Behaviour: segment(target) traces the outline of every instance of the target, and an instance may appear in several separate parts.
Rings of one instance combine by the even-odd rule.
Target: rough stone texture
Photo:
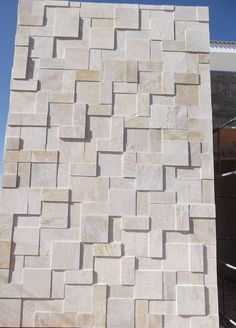
[[[53,0],[20,0],[11,91],[10,108],[6,136],[4,178],[1,192],[0,241],[0,327],[24,327],[137,328],[218,327],[218,314],[216,289],[214,197],[212,149],[210,84],[209,63],[200,59],[206,57],[209,49],[208,28],[208,12],[206,8],[145,5],[102,4]]]

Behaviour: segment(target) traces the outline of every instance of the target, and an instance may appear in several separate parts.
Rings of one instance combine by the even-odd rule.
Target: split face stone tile
[[[0,325],[3,327],[19,327],[20,323],[21,303],[22,303],[21,300],[15,299],[6,299],[2,298],[1,300],[0,298]]]
[[[84,143],[80,142],[72,142],[65,140],[60,139],[59,144],[59,148],[60,156],[59,154],[60,162],[64,163],[83,162],[84,156]]]
[[[97,174],[97,168],[96,164],[84,163],[72,163],[71,166],[71,175],[78,176],[96,176]]]
[[[163,266],[164,270],[187,271],[189,270],[189,245],[187,244],[166,244],[166,258],[163,262]]]
[[[91,136],[93,139],[100,138],[110,139],[111,131],[111,119],[106,117],[90,116],[89,119],[89,127],[91,134]]]
[[[126,286],[116,285],[112,285],[110,291],[110,297],[115,299],[116,298],[133,298],[134,294],[134,287],[132,286]]]
[[[18,189],[3,189],[0,194],[1,204],[4,204],[4,208],[2,207],[0,211],[1,214],[7,214],[7,215],[15,213],[26,214],[27,214],[27,201],[29,196],[29,192],[28,188],[21,188],[20,190]]]
[[[189,206],[184,204],[177,204],[176,207],[176,229],[182,231],[189,231],[190,227],[189,209]]]
[[[149,141],[150,143],[149,136],[149,131],[145,129],[126,129],[126,153],[127,151],[132,152],[143,152],[147,151],[148,148],[149,150]]]
[[[95,104],[99,102],[99,83],[97,82],[77,82],[76,92],[77,96],[77,99],[78,103],[83,104]]]
[[[176,7],[175,14],[175,20],[181,20],[192,21],[196,21],[197,19],[197,8],[193,7],[182,6],[180,7]]]
[[[92,28],[90,31],[90,46],[91,48],[100,49],[114,49],[114,45],[115,39],[114,40],[115,35],[114,34],[114,30],[109,28]]]
[[[44,325],[46,324],[50,327],[72,327],[76,325],[76,313],[68,313],[40,312],[35,312],[34,321],[34,325],[37,326],[38,326],[42,324],[42,321]]]
[[[61,126],[72,125],[73,106],[70,104],[59,104],[53,103],[51,104],[50,105],[50,125],[53,126]]]
[[[157,19],[153,18],[152,20],[151,18],[151,39],[154,40],[174,40],[174,20],[172,19]]]
[[[99,242],[103,243],[104,242],[108,242],[108,221],[109,221],[107,216],[91,216],[87,215],[82,217],[81,230],[81,241],[84,242],[98,243]]]
[[[204,251],[203,244],[190,244],[190,271],[193,272],[203,272],[204,270]]]
[[[108,81],[125,81],[126,75],[126,65],[125,61],[117,60],[104,60],[103,63],[103,70],[102,68],[103,74],[103,80]]]
[[[115,94],[115,100],[114,111],[115,115],[120,116],[126,116],[135,115],[137,110],[136,107],[136,94]]]
[[[189,328],[190,326],[190,318],[178,316],[179,315],[165,315],[165,323],[168,328],[174,327],[172,326],[174,325],[181,326],[181,325],[185,326]]]
[[[92,287],[90,286],[72,286],[66,285],[65,288],[65,293],[64,308],[65,312],[90,313],[92,312]]]
[[[121,176],[122,174],[122,156],[121,154],[103,153],[102,152],[98,154],[98,164],[101,177],[102,176],[111,176],[109,177],[117,176]]]
[[[137,174],[137,189],[140,190],[162,190],[163,188],[163,170],[162,166],[158,165],[138,165]]]
[[[2,179],[1,184],[2,188],[16,188],[17,182],[17,176],[12,174],[6,174],[2,176]]]
[[[175,113],[174,108],[170,106],[166,106],[152,105],[151,108],[151,118],[152,116],[151,122],[151,126],[152,128],[167,129],[174,129],[175,125]]]
[[[124,243],[125,251],[125,255],[128,256],[144,257],[148,257],[148,239],[149,237],[146,231],[145,232],[127,231],[123,230],[122,232],[121,239],[123,245]]]
[[[65,283],[67,284],[78,285],[76,284],[83,285],[92,285],[93,283],[93,271],[91,270],[69,270],[71,271],[66,271],[65,276]]]
[[[40,149],[45,149],[46,143],[46,128],[40,127],[34,128],[36,127],[22,127],[21,130],[21,138],[23,141],[23,149],[27,150],[31,150],[35,149],[39,150]]]
[[[202,31],[196,30],[186,29],[186,50],[189,51],[200,52],[204,52],[208,53],[209,51],[209,32],[207,31]]]
[[[133,230],[148,231],[150,228],[150,221],[149,217],[142,216],[136,217],[130,216],[124,216],[122,219],[122,229],[127,230]]]
[[[156,72],[140,72],[140,83],[138,86],[138,92],[141,93],[147,93],[155,95],[162,94],[162,73]]]
[[[31,50],[31,57],[42,58],[42,57],[51,58],[53,54],[53,41],[54,41],[53,37],[44,37],[37,36],[33,37],[34,44],[34,48],[32,49]]]
[[[109,81],[101,81],[100,86],[100,97],[99,99],[101,104],[112,104],[112,100],[113,84]]]
[[[16,227],[14,230],[13,240],[15,244],[14,253],[16,255],[38,255],[39,253],[39,229],[35,228],[30,228],[24,227],[26,228],[20,227]]]
[[[163,164],[168,165],[188,166],[189,164],[188,142],[184,141],[174,140],[166,140],[164,141],[163,142]]]
[[[150,313],[155,314],[176,314],[176,302],[174,301],[151,301],[150,304]]]
[[[126,58],[129,60],[145,61],[146,60],[148,61],[150,58],[150,41],[148,40],[140,40],[137,39],[133,40],[127,40],[126,43]]]
[[[10,258],[11,246],[11,242],[8,240],[1,240],[0,243],[0,251],[1,249],[0,256],[0,268],[3,269],[8,269],[10,264]]]
[[[177,311],[178,315],[204,315],[206,314],[205,303],[205,290],[204,286],[190,286],[178,285],[177,288]]]
[[[86,17],[101,18],[110,18],[110,19],[114,18],[114,9],[115,9],[113,4],[105,3],[100,4],[88,3],[81,3],[81,7],[80,12],[82,17]]]
[[[135,303],[135,319],[136,327],[139,328],[143,327],[147,327],[149,326],[148,310],[148,301],[142,300],[136,300]]]
[[[9,150],[19,150],[20,148],[20,139],[15,137],[10,137],[6,139],[6,149]]]
[[[68,241],[62,242],[64,241],[54,241],[52,245],[52,261],[51,265],[52,269],[59,270],[74,270],[79,269],[80,265],[80,243],[78,242]]]
[[[23,274],[23,282],[22,297],[25,298],[49,298],[50,296],[51,284],[51,271],[48,269],[24,269]]]
[[[122,251],[121,247],[122,247],[121,243],[110,243],[108,244],[95,244],[93,247],[93,255],[97,257],[121,257],[121,251]]]
[[[125,190],[114,189],[110,189],[109,196],[109,211],[110,215],[116,216],[125,215],[133,215],[135,214],[136,200],[136,195],[135,191]],[[118,199],[119,201],[116,200]]]
[[[41,84],[41,90],[50,91],[61,91],[62,89],[63,70],[56,70],[44,69],[39,71],[39,80]]]
[[[108,197],[108,178],[103,177],[99,177],[95,179],[91,177],[72,177],[71,180],[72,197],[72,201],[107,201]]]
[[[135,283],[135,257],[122,257],[121,262],[121,266],[122,270],[121,273],[121,281],[122,285],[134,285]]]
[[[138,299],[162,299],[162,272],[160,271],[145,271],[137,270],[135,276],[135,298]]]
[[[55,164],[35,163],[32,164],[31,179],[31,187],[56,187],[57,173],[57,165]]]
[[[115,28],[120,29],[138,29],[139,27],[139,10],[137,6],[133,6],[127,7],[129,6],[116,5],[115,14]]]
[[[175,104],[178,106],[198,106],[199,101],[198,86],[191,85],[187,85],[177,84],[176,87],[176,97]]]
[[[79,16],[76,16],[69,12],[71,10],[69,9],[65,10],[65,8],[62,12],[61,10],[57,9],[56,13],[54,29],[54,36],[57,37],[72,37],[77,38],[79,34]]]
[[[28,60],[27,55],[25,56],[19,56],[15,55],[13,67],[12,77],[16,79],[25,79],[26,77],[27,64]]]
[[[133,328],[134,326],[134,300],[130,299],[109,299],[108,304],[108,310],[107,327],[110,328],[117,328],[122,326],[126,326],[128,328]]]
[[[89,50],[85,48],[66,48],[65,51],[65,69],[88,69],[89,67]]]
[[[213,328],[218,326],[218,322],[219,322],[218,316],[214,315],[209,315],[211,316],[201,317],[197,317],[199,316],[193,317],[191,319],[191,327],[196,328],[204,328],[202,327],[206,326],[210,328]]]
[[[116,258],[111,258],[95,257],[94,271],[97,275],[97,280],[99,284],[118,285],[120,285],[120,278],[121,266],[120,259]]]
[[[52,290],[51,295],[52,293],[52,298],[63,299],[64,299],[64,288],[65,290],[64,283],[64,272],[60,271],[53,271],[52,274]]]
[[[123,176],[127,178],[132,178],[136,177],[136,154],[134,153],[125,152],[123,155]]]

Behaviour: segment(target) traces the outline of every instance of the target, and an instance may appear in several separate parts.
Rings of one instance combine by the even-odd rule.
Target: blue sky
[[[4,140],[5,128],[8,110],[9,98],[9,92],[11,69],[13,57],[14,38],[16,27],[16,22],[17,0],[0,0],[0,80],[0,174],[1,176],[3,146]],[[98,0],[94,2],[144,3],[155,4],[187,5],[210,6],[210,24],[211,40],[236,40],[236,21],[235,17],[236,9],[236,0],[161,0],[163,1],[155,0],[110,0],[106,1],[102,0]]]

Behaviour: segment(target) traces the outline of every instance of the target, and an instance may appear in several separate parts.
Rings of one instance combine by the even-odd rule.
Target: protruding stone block
[[[52,261],[51,265],[52,269],[61,270],[67,270],[65,269],[72,270],[79,269],[80,265],[80,242],[72,241],[54,241],[52,245]]]

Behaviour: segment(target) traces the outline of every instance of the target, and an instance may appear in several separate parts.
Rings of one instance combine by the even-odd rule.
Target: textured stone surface
[[[209,49],[208,28],[208,10],[203,7],[181,7],[154,5],[92,3],[55,0],[20,0],[11,87],[10,106],[6,136],[3,180],[1,193],[0,224],[0,327],[157,328],[198,327],[217,328],[216,267],[212,145],[209,65],[206,61]]]

